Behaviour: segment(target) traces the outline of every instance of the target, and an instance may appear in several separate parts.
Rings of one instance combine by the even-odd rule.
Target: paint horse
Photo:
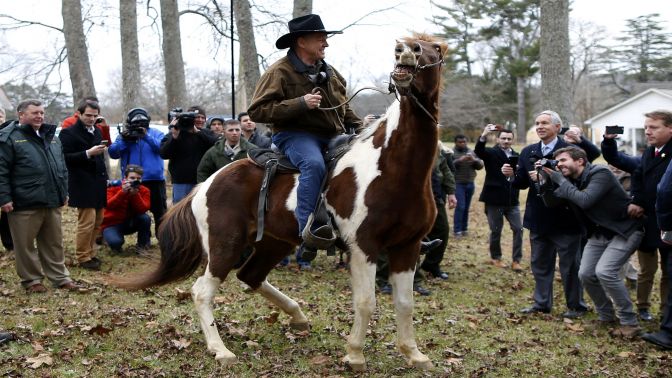
[[[437,124],[441,71],[446,46],[425,35],[416,35],[398,41],[394,50],[396,65],[391,75],[400,97],[383,116],[358,136],[355,142],[330,173],[326,193],[327,207],[334,219],[342,240],[351,254],[350,267],[355,317],[343,360],[357,371],[365,370],[364,340],[369,321],[375,308],[375,283],[376,261],[379,254],[388,254],[398,334],[397,346],[410,365],[429,369],[432,365],[427,356],[420,352],[416,343],[412,320],[414,302],[412,289],[414,269],[419,256],[421,239],[430,231],[436,212],[430,186],[430,176],[435,157],[438,138]],[[236,361],[236,356],[226,348],[219,334],[213,317],[212,300],[221,284],[250,245],[254,250],[237,272],[238,278],[290,316],[290,326],[299,329],[308,329],[308,320],[297,303],[270,284],[266,278],[270,271],[300,243],[297,221],[294,216],[297,199],[298,174],[278,174],[271,183],[263,238],[255,243],[258,198],[264,170],[247,160],[241,160],[220,169],[165,215],[158,233],[162,257],[155,271],[118,284],[137,289],[168,283],[188,277],[205,261],[205,273],[194,282],[192,293],[208,349],[225,365]]]

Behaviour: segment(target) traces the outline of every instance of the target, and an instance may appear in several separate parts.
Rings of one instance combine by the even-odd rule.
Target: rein
[[[399,94],[410,97],[417,106],[437,125],[439,125],[439,123],[433,115],[422,105],[414,94],[410,90],[401,92],[393,82],[393,71],[390,74],[390,80],[387,92],[376,87],[363,87],[356,91],[351,97],[341,104],[331,107],[326,107],[324,108],[320,107],[316,108],[323,111],[328,111],[337,109],[348,104],[363,90],[372,90],[387,95],[394,94],[397,101],[400,101],[398,95]],[[420,66],[421,65],[416,65],[412,77],[411,81],[414,80],[416,74],[419,71],[439,65],[443,67],[444,61],[442,57],[436,62],[432,63]],[[316,94],[320,92],[320,87],[315,87],[311,92],[312,94]]]

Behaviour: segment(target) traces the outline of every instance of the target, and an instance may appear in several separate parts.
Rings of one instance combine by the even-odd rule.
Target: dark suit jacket
[[[89,133],[80,119],[73,126],[61,130],[59,138],[63,147],[67,169],[69,173],[68,178],[69,206],[80,208],[93,208],[100,209],[106,207],[106,193],[108,177],[103,154],[98,155],[88,158],[85,151],[90,148],[101,143],[102,138],[100,130],[94,126],[94,134]]]
[[[654,147],[650,146],[644,151],[641,163],[634,172],[632,176],[631,192],[633,196],[633,204],[643,207],[646,218],[645,223],[645,235],[640,248],[646,250],[654,249],[664,245],[660,239],[660,229],[658,225],[655,209],[655,205],[657,194],[657,186],[664,174],[669,163],[672,158],[672,143],[668,142],[658,157],[654,157]]]
[[[487,204],[485,205],[502,206],[510,206],[519,205],[519,189],[513,186],[501,172],[502,165],[510,162],[504,151],[499,146],[493,147],[485,147],[485,141],[481,143],[480,138],[474,149],[476,155],[483,160],[486,172],[486,176],[480,196],[478,200]],[[512,150],[512,156],[519,156],[516,152]]]
[[[515,178],[513,182],[514,187],[521,189],[525,189],[529,188],[526,203],[523,226],[533,232],[540,234],[562,233],[567,234],[581,234],[581,229],[575,216],[567,203],[552,208],[546,207],[542,199],[538,195],[537,188],[530,178],[528,172],[534,170],[534,162],[542,158],[552,159],[552,152],[546,156],[542,156],[541,151],[541,141],[527,146],[521,151],[517,168],[515,171]],[[559,138],[553,151],[566,147],[571,145]]]
[[[666,171],[658,186],[656,209],[657,216],[660,229],[666,231],[672,231],[672,164],[668,164]]]

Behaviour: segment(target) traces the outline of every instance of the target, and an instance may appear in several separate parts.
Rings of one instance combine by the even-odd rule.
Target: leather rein
[[[334,110],[346,105],[350,102],[363,90],[372,90],[387,95],[394,94],[397,101],[400,101],[398,95],[406,96],[412,99],[415,104],[437,125],[439,125],[439,123],[433,115],[422,105],[414,94],[409,90],[404,89],[403,91],[398,89],[394,83],[393,76],[394,72],[390,72],[390,79],[387,91],[374,87],[363,87],[356,91],[351,97],[341,104],[331,107],[318,107],[319,110],[326,111]],[[436,62],[432,63],[420,66],[421,65],[416,65],[412,74],[411,82],[414,80],[417,73],[422,70],[436,66],[442,67],[445,63],[442,57]],[[320,92],[320,87],[315,87],[311,92],[312,94],[316,94]]]

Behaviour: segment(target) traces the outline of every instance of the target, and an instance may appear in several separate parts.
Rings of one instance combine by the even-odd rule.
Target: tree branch
[[[359,25],[360,21],[361,21],[370,16],[378,13],[382,13],[393,9],[396,9],[397,6],[401,5],[401,3],[399,3],[392,6],[385,8],[374,10],[366,14],[347,25],[340,30],[344,31],[353,26]]]
[[[0,14],[0,18],[5,18],[9,19],[18,23],[18,25],[12,26],[11,25],[7,26],[2,26],[3,29],[7,30],[16,29],[33,26],[40,26],[56,30],[62,33],[64,29],[50,25],[42,23],[43,22],[25,20],[19,19],[7,14]]]

